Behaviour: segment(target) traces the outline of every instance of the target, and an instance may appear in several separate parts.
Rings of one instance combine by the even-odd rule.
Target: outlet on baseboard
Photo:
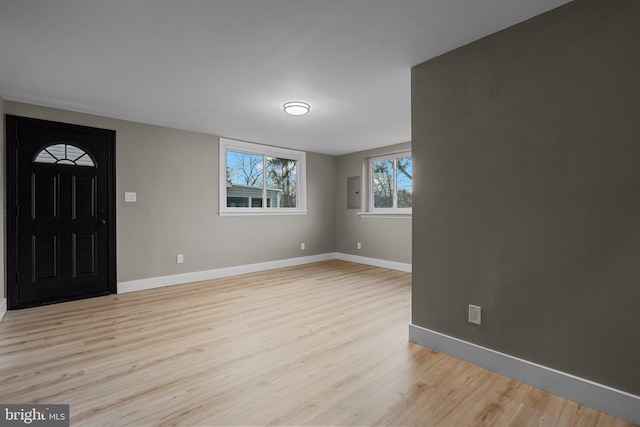
[[[182,254],[177,254],[176,258],[176,262],[179,264],[185,263],[184,262],[184,255]]]
[[[480,325],[481,323],[481,307],[475,305],[469,304],[468,318],[468,322]]]

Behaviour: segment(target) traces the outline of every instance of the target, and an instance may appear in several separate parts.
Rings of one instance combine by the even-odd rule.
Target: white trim
[[[636,424],[640,424],[640,397],[604,385],[493,350],[418,326],[409,324],[409,340],[420,345],[433,349],[535,387]]]
[[[336,258],[342,260],[363,264],[406,272],[412,272],[412,264],[385,260],[354,255],[342,253],[336,253]]]
[[[413,214],[409,213],[388,213],[366,212],[358,212],[357,214],[362,218],[375,218],[398,219],[411,219]]]
[[[256,208],[247,209],[243,211],[237,210],[231,210],[234,208],[230,208],[229,210],[224,211],[220,211],[217,213],[221,216],[263,216],[286,215],[306,215],[309,211],[291,210],[286,210],[290,208],[279,208],[268,211]],[[242,209],[241,207],[236,209]]]
[[[197,281],[208,280],[227,277],[237,275],[306,264],[311,263],[336,259],[402,271],[411,272],[411,264],[402,263],[339,253],[326,253],[311,256],[301,257],[230,267],[166,276],[119,282],[117,285],[118,293],[126,293],[188,283]]]
[[[280,260],[244,265],[188,273],[120,282],[117,284],[118,293],[125,293],[181,284],[198,281],[222,278],[236,275],[287,267],[334,259],[336,258],[334,253],[324,254]]]
[[[0,300],[0,320],[1,322],[3,318],[7,311],[7,302],[6,298],[2,298],[4,299]]]

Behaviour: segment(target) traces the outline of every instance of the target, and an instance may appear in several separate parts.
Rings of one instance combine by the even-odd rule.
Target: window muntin
[[[412,201],[412,159],[410,153],[400,153],[392,155],[373,158],[369,160],[370,178],[370,196],[369,211],[375,213],[411,213]]]
[[[220,138],[220,145],[220,215],[235,215],[288,214],[306,213],[305,180],[306,154],[303,152],[225,139]]]
[[[80,166],[95,167],[95,163],[90,154],[78,147],[68,144],[55,144],[44,148],[34,156],[33,164],[35,163]]]

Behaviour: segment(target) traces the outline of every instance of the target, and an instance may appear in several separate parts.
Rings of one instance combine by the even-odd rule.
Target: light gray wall
[[[218,138],[214,136],[72,112],[27,104],[7,101],[5,105],[6,113],[10,114],[116,130],[116,157],[118,281],[127,281],[326,253],[335,252],[335,215],[334,178],[336,167],[335,157],[307,152],[307,206],[309,214],[302,216],[222,217],[218,215]],[[124,203],[124,191],[137,192],[137,203]],[[184,264],[176,264],[177,253],[184,253]],[[299,249],[302,242],[306,243],[306,250]]]
[[[367,175],[367,163],[369,158],[385,154],[394,153],[411,150],[411,143],[404,143],[367,151],[358,152],[338,157],[337,162],[336,187],[335,191],[336,199],[336,252],[410,264],[411,260],[411,219],[405,218],[400,219],[378,218],[361,218],[358,213],[367,209],[368,198]],[[362,198],[361,209],[347,209],[347,178],[360,175],[362,185],[361,190]],[[362,250],[357,250],[357,242],[362,242]]]
[[[636,0],[580,0],[417,66],[412,71],[412,144],[414,161],[413,262],[413,324],[440,332],[640,396],[640,309],[640,3]],[[468,303],[483,306],[481,327],[467,322]]]

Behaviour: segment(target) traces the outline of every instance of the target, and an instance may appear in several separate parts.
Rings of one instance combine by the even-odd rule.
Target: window
[[[305,181],[306,153],[298,151],[220,138],[220,215],[302,214],[306,213],[306,186]]]
[[[412,202],[412,158],[410,153],[401,153],[397,154],[369,159],[369,171],[370,175],[369,184],[370,188],[369,203],[369,212],[381,214],[411,214]]]
[[[72,145],[66,144],[55,144],[44,148],[35,155],[33,162],[36,163],[83,166],[95,167],[95,164],[91,156],[82,149]]]

